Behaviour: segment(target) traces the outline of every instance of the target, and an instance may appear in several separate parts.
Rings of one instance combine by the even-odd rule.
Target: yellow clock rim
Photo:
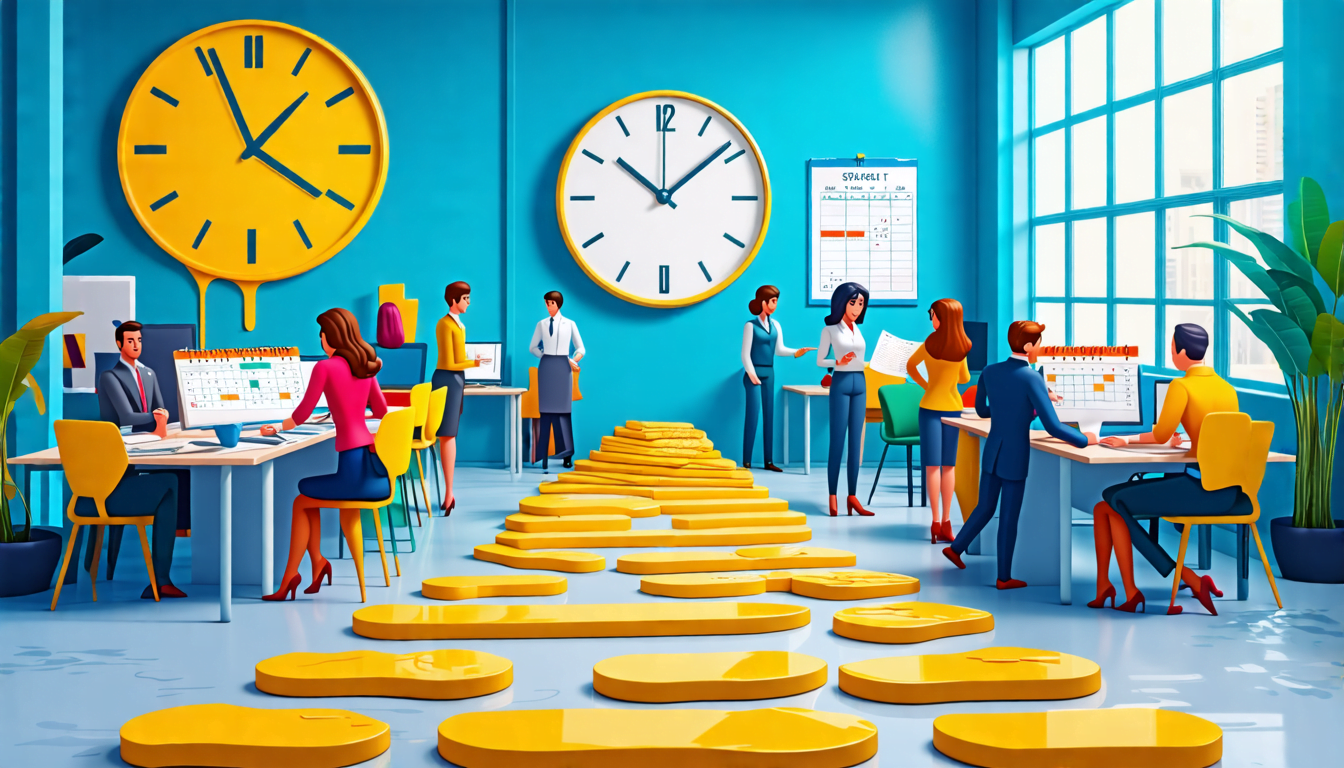
[[[635,94],[614,102],[599,112],[582,127],[571,143],[562,161],[556,187],[556,209],[561,235],[569,251],[586,275],[606,291],[628,302],[652,308],[671,308],[688,306],[710,298],[728,287],[750,266],[765,240],[771,215],[771,188],[767,167],[762,154],[752,135],[735,116],[713,101],[691,93],[673,90],[654,90]],[[715,286],[697,295],[678,299],[658,300],[636,295],[623,290],[600,275],[584,260],[568,229],[564,206],[564,183],[570,163],[590,129],[615,110],[633,102],[654,97],[675,97],[697,102],[715,111],[729,121],[747,141],[761,170],[764,196],[764,207],[760,232],[746,258],[734,272]]]
[[[192,269],[211,276],[230,280],[252,282],[270,282],[301,274],[324,264],[346,247],[362,229],[377,207],[386,181],[390,159],[390,150],[386,120],[376,93],[360,69],[339,49],[324,39],[302,28],[281,22],[253,19],[223,22],[199,29],[177,40],[157,56],[141,74],[127,99],[120,124],[116,148],[118,173],[125,198],[137,220],[151,239],[176,260]],[[323,252],[298,267],[264,274],[224,273],[218,265],[206,263],[180,251],[161,237],[134,206],[123,164],[123,146],[125,142],[129,109],[146,78],[169,54],[189,45],[195,40],[219,30],[245,25],[257,25],[287,30],[310,39],[338,58],[350,71],[368,98],[375,114],[382,153],[376,184],[361,214],[343,237]]]

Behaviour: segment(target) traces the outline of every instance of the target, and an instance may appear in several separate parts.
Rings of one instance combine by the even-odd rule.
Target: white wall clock
[[[749,132],[733,115],[709,100],[680,91],[652,91],[629,96],[603,109],[578,132],[562,162],[556,193],[557,216],[565,243],[584,272],[607,291],[629,302],[652,307],[679,307],[701,301],[721,291],[746,270],[766,237],[771,207],[769,179],[764,159]]]

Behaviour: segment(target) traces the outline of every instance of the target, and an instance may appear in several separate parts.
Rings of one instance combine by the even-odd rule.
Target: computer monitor
[[[325,355],[300,355],[300,363],[305,391],[312,376],[313,370],[318,363],[329,358]],[[328,408],[324,395],[320,395],[315,408]]]
[[[490,363],[466,369],[465,378],[467,383],[482,384],[499,384],[502,380],[502,342],[466,342],[465,347],[465,353],[468,360],[475,359],[478,355],[483,359],[489,359]]]
[[[1061,421],[1076,423],[1081,431],[1098,434],[1103,423],[1112,424],[1137,425],[1142,423],[1139,363],[1122,360],[1086,358],[1082,359],[1058,359],[1041,362],[1040,373],[1045,379],[1048,388],[1064,399],[1056,405],[1056,413]]]

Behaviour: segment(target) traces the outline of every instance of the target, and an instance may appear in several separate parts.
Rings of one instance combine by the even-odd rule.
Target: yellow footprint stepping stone
[[[587,573],[605,570],[605,558],[601,555],[585,552],[562,551],[533,552],[497,544],[480,545],[474,548],[475,559],[521,569],[548,570],[572,573]]]
[[[625,427],[615,427],[613,436],[643,441],[680,438],[685,439],[706,439],[705,431],[689,427],[663,427],[651,428],[646,426],[640,429],[633,429]]]
[[[755,651],[751,652],[730,652],[626,655],[606,659],[593,666],[593,688],[603,696],[628,701],[655,703],[718,700],[748,700],[787,697],[816,689],[826,684],[828,671],[825,661],[812,656],[784,651]]]
[[[640,590],[647,594],[680,598],[704,598],[749,596],[763,594],[767,591],[788,592],[792,574],[785,572],[777,572],[764,575],[724,573],[680,573],[642,576]]]
[[[624,604],[534,605],[372,605],[355,611],[352,626],[357,635],[378,639],[405,640],[609,637],[631,637],[752,634],[796,629],[810,623],[810,611],[805,607],[765,603],[716,602],[712,603],[672,603],[653,602]]]
[[[704,499],[672,499],[660,501],[661,514],[677,517],[696,515],[716,515],[754,513],[772,513],[776,514],[788,512],[788,501],[781,499],[768,498],[768,494],[759,498],[742,498],[720,497]]]
[[[871,723],[853,715],[792,708],[774,708],[734,711],[687,709],[593,709],[563,710],[512,710],[462,713],[445,720],[438,729],[438,754],[463,768],[559,768],[568,766],[666,768],[847,768],[874,757],[878,750],[877,728]]]
[[[695,429],[694,424],[685,422],[644,421],[636,420],[627,420],[624,425],[628,430],[643,431],[655,431],[667,429]]]
[[[682,598],[746,596],[772,592],[789,592],[815,598],[835,600],[855,600],[909,594],[919,591],[919,580],[910,576],[857,570],[856,571],[774,572],[766,574],[696,573],[650,575],[642,577],[640,590],[648,594]]]
[[[920,591],[920,581],[916,578],[901,574],[855,570],[851,571],[813,572],[793,573],[789,590],[795,594],[813,598],[832,600],[857,600],[913,594]]]
[[[1035,768],[1042,765],[1063,768],[1112,768],[1120,766],[1145,766],[1149,768],[1205,768],[1219,761],[1223,755],[1222,730],[1218,725],[1192,714],[1164,709],[1126,708],[1118,709],[1086,709],[1028,713],[952,714],[937,717],[933,724],[933,745],[942,753],[961,762],[988,768]]]
[[[515,531],[505,531],[496,536],[496,543],[525,550],[573,547],[598,548],[631,547],[739,546],[744,545],[797,543],[811,540],[812,532],[808,526],[788,526],[694,530],[650,529],[619,531],[560,531],[531,533]]]
[[[752,476],[748,470],[736,470],[728,471],[717,469],[663,467],[598,462],[587,459],[579,459],[574,462],[574,469],[581,472],[607,472],[664,477],[690,477],[703,478]]]
[[[964,653],[880,658],[841,665],[839,672],[839,685],[842,690],[860,698],[896,704],[918,704],[960,701],[1037,700],[1076,698],[1096,693],[1101,687],[1100,667],[1094,662],[1081,657],[1052,651],[1017,647],[991,647]]]
[[[617,494],[595,495],[591,494],[579,495],[562,493],[547,493],[522,499],[519,503],[519,513],[537,516],[579,516],[619,514],[634,518],[655,517],[661,513],[659,503],[645,497]]]
[[[774,570],[785,568],[828,568],[853,566],[857,562],[854,553],[841,550],[816,547],[795,547],[764,546],[740,548],[732,552],[711,551],[637,553],[618,557],[617,570],[624,573],[639,574],[710,573],[719,571]]]
[[[624,515],[570,515],[566,516],[534,515],[521,512],[505,517],[506,530],[524,532],[581,531],[626,531],[631,529],[631,517]]]
[[[396,654],[364,650],[338,653],[291,653],[267,659],[257,664],[255,670],[256,685],[259,690],[280,696],[374,696],[445,700],[483,696],[503,690],[512,683],[512,663],[507,659],[480,651],[452,649],[444,649],[414,653]]]
[[[715,529],[766,526],[794,526],[806,524],[806,515],[800,512],[786,511],[769,511],[761,512],[709,513],[671,516],[671,525],[673,529]]]
[[[673,500],[721,500],[744,499],[768,499],[769,488],[757,487],[668,487],[641,485],[626,485],[618,486],[583,483],[550,482],[539,485],[539,493],[544,494],[563,494],[572,496],[593,495],[609,496],[614,495],[637,496],[658,501]],[[732,511],[724,508],[713,508],[706,511]],[[787,502],[779,501],[775,504],[787,508]]]
[[[555,481],[563,483],[598,485],[609,485],[614,487],[635,486],[695,488],[712,487],[753,487],[754,479],[751,475],[742,476],[736,472],[724,472],[718,477],[709,478],[691,477],[670,477],[619,472],[570,472],[557,475]]]
[[[350,711],[338,709],[263,709],[221,704],[199,704],[159,710],[133,718],[120,728],[120,757],[129,764],[149,768],[173,766],[228,766],[232,768],[335,768],[367,761],[387,751],[390,746],[390,727],[384,722]]]
[[[422,581],[422,595],[428,598],[442,600],[458,600],[488,597],[542,596],[561,594],[567,590],[567,581],[564,577],[535,574],[516,575],[502,574],[498,575],[438,577]]]
[[[720,458],[720,451],[698,452],[695,457],[679,456],[659,456],[599,450],[590,450],[589,457],[591,461],[648,466],[683,468],[704,468],[731,471],[739,468],[733,460]]]
[[[873,606],[858,606],[837,611],[833,618],[833,631],[838,635],[867,642],[904,644],[920,642],[945,637],[986,632],[994,628],[993,616],[986,611],[936,603],[920,602],[904,602]]]

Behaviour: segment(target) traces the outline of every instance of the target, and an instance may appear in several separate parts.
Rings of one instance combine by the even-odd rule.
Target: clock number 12
[[[671,104],[665,104],[661,105],[655,104],[655,111],[656,132],[675,132],[676,129],[670,127],[670,123],[675,113],[675,106]]]

